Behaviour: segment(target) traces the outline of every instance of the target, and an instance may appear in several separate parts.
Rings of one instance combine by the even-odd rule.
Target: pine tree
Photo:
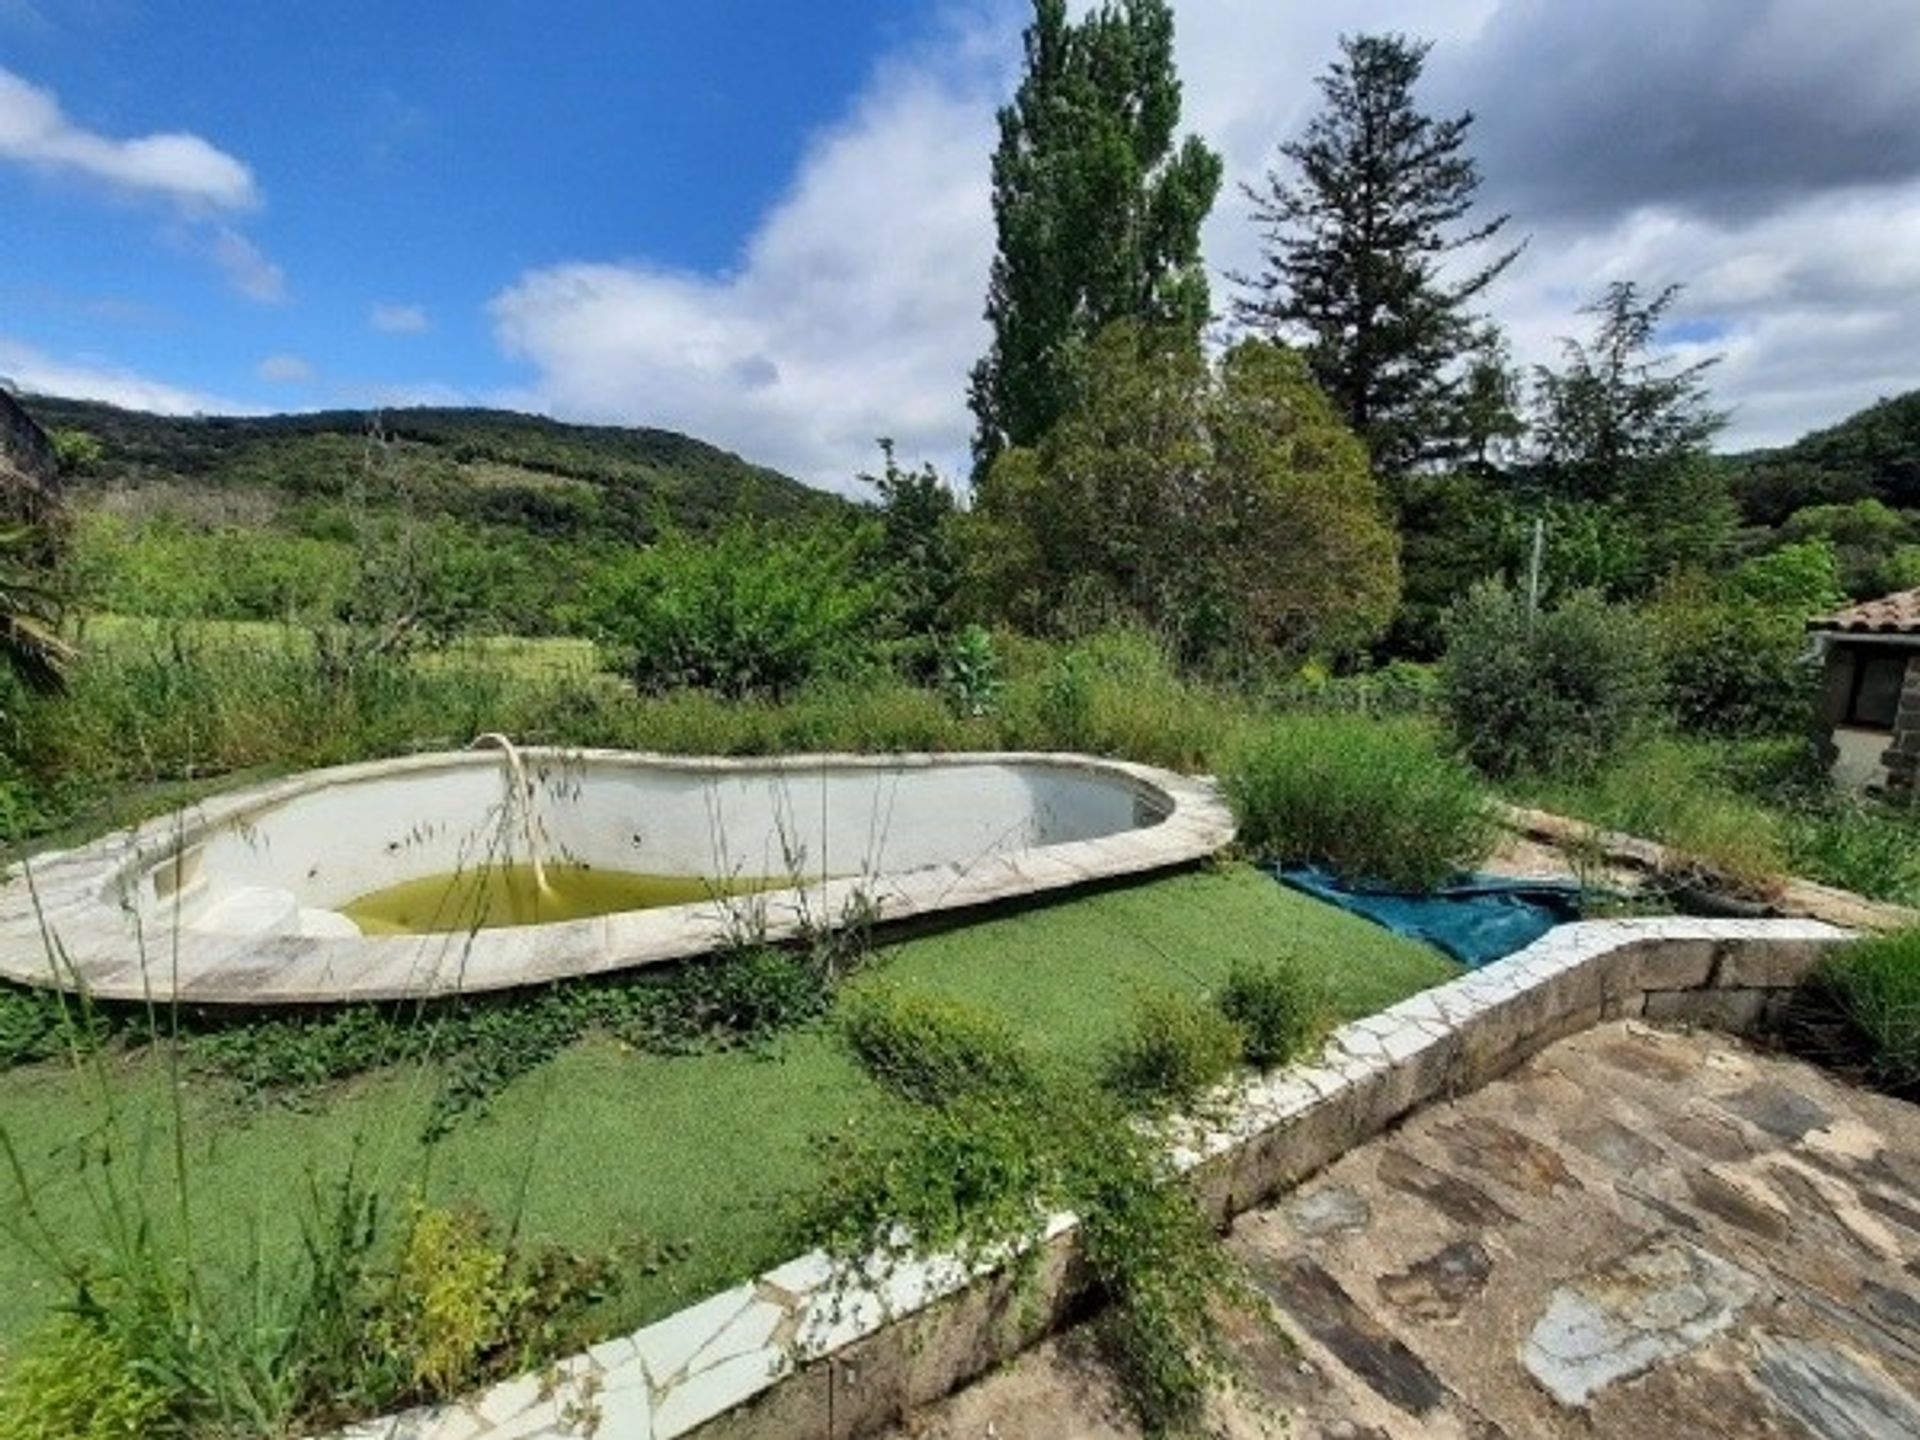
[[[1712,440],[1726,422],[1726,414],[1715,407],[1704,378],[1718,357],[1678,365],[1655,350],[1659,328],[1681,291],[1677,284],[1647,296],[1634,282],[1615,282],[1581,312],[1596,319],[1592,341],[1565,340],[1563,367],[1535,369],[1532,485],[1563,507],[1583,508],[1604,520],[1619,539],[1620,558],[1596,578],[1618,595],[1636,595],[1680,567],[1710,568],[1725,557],[1738,519],[1726,472],[1709,453]]]
[[[1324,103],[1302,137],[1279,147],[1296,174],[1270,170],[1261,186],[1244,187],[1263,237],[1263,267],[1257,275],[1235,277],[1243,289],[1233,308],[1240,322],[1275,338],[1304,340],[1312,372],[1354,430],[1367,441],[1377,470],[1394,477],[1425,461],[1452,457],[1464,449],[1458,401],[1463,359],[1487,348],[1486,324],[1470,313],[1471,304],[1516,258],[1518,247],[1501,251],[1457,279],[1442,274],[1448,256],[1492,242],[1509,217],[1467,222],[1481,176],[1464,148],[1472,114],[1437,120],[1419,111],[1413,93],[1430,46],[1399,35],[1342,37],[1342,56],[1319,81]]]
[[[1078,24],[1067,22],[1065,0],[1035,0],[1035,18],[1025,34],[1026,71],[1012,103],[1001,110],[992,174],[998,249],[991,273],[986,315],[993,328],[992,347],[971,373],[970,401],[977,423],[973,448],[977,477],[1004,448],[1036,443],[1075,399],[1086,346],[1104,325],[1127,318],[1197,338],[1210,313],[1199,231],[1220,186],[1219,157],[1191,135],[1176,146],[1182,92],[1173,63],[1173,20],[1167,0],[1110,0]]]

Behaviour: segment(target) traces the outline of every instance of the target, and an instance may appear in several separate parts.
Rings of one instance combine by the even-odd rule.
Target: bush
[[[1269,860],[1319,864],[1347,879],[1425,891],[1486,855],[1494,834],[1485,795],[1467,766],[1439,752],[1426,728],[1410,721],[1373,721],[1351,716],[1291,716],[1274,723],[1230,759],[1222,780],[1239,822],[1241,841]]]
[[[478,1212],[426,1206],[415,1198],[386,1302],[372,1325],[369,1336],[377,1353],[391,1357],[406,1370],[405,1389],[436,1400],[450,1397],[468,1387],[482,1375],[486,1358],[505,1344],[517,1311],[525,1304],[531,1293],[510,1277],[510,1255],[492,1241],[486,1221]]]
[[[1207,1089],[1226,1077],[1241,1060],[1246,1038],[1240,1027],[1216,1009],[1171,992],[1152,992],[1137,999],[1129,1032],[1113,1044],[1105,1062],[1105,1082],[1114,1095],[1131,1105],[1149,1108],[1188,1105],[1199,1099]]]
[[[608,584],[594,608],[599,636],[618,651],[636,685],[655,694],[685,686],[731,698],[786,695],[814,678],[855,668],[869,659],[883,599],[880,583],[861,574],[869,533],[780,535],[750,526],[736,526],[706,540],[671,534],[635,556]]]
[[[1851,944],[1818,970],[1816,982],[1835,1002],[1861,1038],[1868,1067],[1877,1082],[1897,1092],[1911,1093],[1920,1089],[1920,929],[1912,929]]]
[[[77,1316],[65,1316],[39,1331],[10,1365],[0,1383],[0,1440],[140,1440],[159,1432],[167,1418],[168,1398],[156,1381],[136,1367],[112,1333],[96,1322]]]
[[[1325,1002],[1294,959],[1283,958],[1261,964],[1237,963],[1231,969],[1216,999],[1219,1010],[1243,1032],[1243,1058],[1262,1071],[1291,1061],[1309,1049],[1320,1037],[1325,1025]]]
[[[1784,734],[1805,729],[1813,712],[1818,672],[1810,657],[1804,629],[1808,617],[1842,604],[1833,549],[1823,541],[1789,545],[1746,561],[1714,586],[1697,577],[1667,586],[1651,609],[1650,618],[1660,648],[1668,697],[1679,725],[1693,732],[1720,734]]]
[[[947,999],[901,993],[877,987],[851,998],[842,1015],[841,1031],[860,1062],[874,1078],[903,1097],[927,1105],[948,1105],[963,1097],[1012,1088],[1029,1089],[1033,1082],[1032,1062],[1017,1035],[999,1018]]]
[[[1614,754],[1652,719],[1660,696],[1659,658],[1647,627],[1628,610],[1608,605],[1592,592],[1578,592],[1553,608],[1530,615],[1525,598],[1502,586],[1487,584],[1476,587],[1448,614],[1449,647],[1441,669],[1442,698],[1453,732],[1468,757],[1485,772],[1499,777],[1530,770],[1544,774],[1589,772]]]

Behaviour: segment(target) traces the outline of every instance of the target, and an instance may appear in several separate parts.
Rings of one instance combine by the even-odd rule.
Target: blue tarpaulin
[[[1484,874],[1467,874],[1425,895],[1350,884],[1315,866],[1274,866],[1265,867],[1283,883],[1407,936],[1430,943],[1469,968],[1477,968],[1524,948],[1556,925],[1580,918],[1579,887],[1571,882],[1523,880]]]

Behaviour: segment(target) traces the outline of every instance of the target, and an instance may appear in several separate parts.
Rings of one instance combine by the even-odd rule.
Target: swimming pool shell
[[[862,910],[881,925],[1178,865],[1215,852],[1233,838],[1232,820],[1211,783],[1140,765],[1073,755],[812,756],[732,760],[534,748],[523,751],[531,805],[517,803],[510,769],[498,751],[429,754],[323,770],[224,795],[72,851],[43,855],[17,866],[0,889],[0,977],[111,998],[255,1005],[307,1004],[490,991],[706,954],[745,930],[775,941]],[[504,858],[524,860],[528,815],[544,857],[659,875],[794,877],[796,883],[749,897],[461,934],[363,936],[335,907],[383,886]]]

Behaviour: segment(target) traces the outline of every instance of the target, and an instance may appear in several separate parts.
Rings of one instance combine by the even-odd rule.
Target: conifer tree
[[[1194,136],[1176,143],[1182,92],[1173,63],[1173,19],[1167,0],[1109,0],[1079,23],[1068,22],[1065,0],[1035,0],[1034,18],[1025,35],[1025,72],[1013,101],[999,112],[999,143],[993,161],[993,204],[998,244],[985,312],[993,328],[992,347],[971,373],[970,403],[977,422],[973,449],[977,476],[1007,447],[1035,444],[1076,397],[1086,347],[1112,321],[1132,320],[1197,339],[1209,316],[1209,293],[1200,250],[1200,229],[1221,183],[1220,158]]]
[[[1413,93],[1430,46],[1398,34],[1342,37],[1340,57],[1318,81],[1324,104],[1301,137],[1279,147],[1292,172],[1271,169],[1260,186],[1244,187],[1263,238],[1262,267],[1256,275],[1236,277],[1243,290],[1233,306],[1238,321],[1270,337],[1304,342],[1312,372],[1352,428],[1368,443],[1377,470],[1396,477],[1426,460],[1451,458],[1470,446],[1459,401],[1467,360],[1491,346],[1486,323],[1471,313],[1471,304],[1516,258],[1518,247],[1493,252],[1460,276],[1443,273],[1450,255],[1488,246],[1508,222],[1505,214],[1483,221],[1469,220],[1481,176],[1465,147],[1472,114],[1437,120],[1421,112]]]

